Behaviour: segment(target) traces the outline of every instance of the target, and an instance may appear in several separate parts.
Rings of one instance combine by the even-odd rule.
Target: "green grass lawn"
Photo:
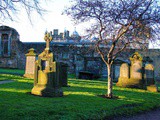
[[[66,120],[70,120],[75,119],[73,120],[84,119],[105,119],[110,118],[114,116],[120,116],[133,115],[137,113],[147,111],[155,108],[160,107],[160,93],[154,93],[148,92],[144,90],[124,88],[120,88],[115,86],[113,87],[114,95],[119,96],[119,99],[107,99],[98,96],[105,94],[107,90],[106,81],[87,80],[83,80],[72,78],[68,78],[68,83],[70,87],[63,87],[64,96],[55,98],[41,97],[35,96],[30,94],[31,90],[33,86],[33,80],[31,79],[24,78],[20,76],[5,74],[0,74],[0,79],[7,80],[14,80],[15,82],[4,84],[0,84],[0,120],[7,120],[9,119],[14,120],[60,120],[58,119]]]
[[[0,68],[0,73],[11,74],[22,75],[26,72],[24,70],[16,69],[6,69]]]

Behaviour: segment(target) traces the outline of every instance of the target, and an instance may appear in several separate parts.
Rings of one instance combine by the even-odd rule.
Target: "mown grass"
[[[9,74],[22,75],[26,72],[24,70],[16,69],[6,69],[0,68],[0,73]]]
[[[68,83],[70,87],[63,87],[64,95],[65,96],[56,98],[40,97],[29,94],[33,86],[33,80],[31,79],[24,78],[20,76],[12,75],[0,74],[0,79],[12,80],[16,81],[14,82],[0,85],[0,120],[6,120],[10,119],[15,120],[58,120],[68,120],[77,119],[75,120],[84,119],[82,120],[89,119],[108,119],[114,116],[120,116],[133,115],[137,113],[147,111],[155,108],[160,107],[160,93],[154,93],[148,92],[144,90],[124,88],[119,88],[114,85],[113,90],[115,95],[119,97],[118,99],[108,99],[98,96],[106,94],[107,88],[105,81],[87,80],[83,80],[72,78],[68,78]]]

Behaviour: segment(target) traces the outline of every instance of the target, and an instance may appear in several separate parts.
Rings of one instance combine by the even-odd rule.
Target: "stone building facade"
[[[88,71],[101,76],[103,77],[107,77],[107,68],[106,66],[97,53],[93,47],[90,47],[92,43],[78,42],[56,42],[52,41],[50,45],[50,49],[53,51],[56,61],[67,63],[69,67],[68,68],[68,72],[70,73],[74,73],[78,76],[79,71]],[[26,56],[25,55],[28,51],[30,48],[34,48],[38,56],[44,49],[46,44],[43,42],[36,43],[32,42],[21,42],[19,39],[19,35],[17,31],[13,28],[11,28],[7,26],[0,26],[0,68],[12,68],[25,69]],[[122,63],[127,62],[129,63],[129,57],[135,52],[139,52],[142,56],[147,57],[148,55],[153,62],[154,67],[155,65],[155,76],[158,80],[160,77],[160,68],[159,70],[160,64],[160,50],[158,49],[150,49],[142,51],[143,50],[135,49],[129,49],[131,50],[127,50],[122,53],[125,56],[118,56],[114,63],[112,74],[115,81],[117,81],[119,76],[119,72],[120,66]]]
[[[60,34],[58,29],[54,29],[52,33],[51,31],[53,39],[52,42],[80,42],[81,38],[81,37],[76,30],[76,28],[70,36],[70,32],[69,31],[65,29],[64,32],[60,32]]]
[[[20,52],[19,46],[21,46],[22,42],[20,42],[19,37],[19,35],[17,31],[13,28],[11,28],[7,26],[1,26],[0,29],[0,67],[11,68],[18,68],[19,61],[18,61],[21,55],[21,50]]]

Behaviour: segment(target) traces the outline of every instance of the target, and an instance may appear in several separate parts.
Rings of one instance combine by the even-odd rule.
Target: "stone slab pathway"
[[[13,80],[2,80],[4,81],[0,81],[0,84],[2,84],[14,82]]]

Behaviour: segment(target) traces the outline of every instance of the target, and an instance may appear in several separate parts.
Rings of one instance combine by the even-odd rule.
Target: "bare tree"
[[[13,21],[17,17],[16,14],[17,14],[23,9],[25,9],[26,12],[30,21],[31,21],[31,13],[33,13],[33,11],[37,11],[35,12],[37,13],[41,16],[45,11],[41,6],[42,0],[1,0],[0,3],[0,15],[1,21],[5,20],[9,20],[8,19]],[[48,0],[44,0],[46,1]]]
[[[112,69],[112,65],[117,56],[127,47],[132,48],[140,48],[144,46],[148,47],[149,41],[158,40],[160,40],[159,38],[160,18],[160,8],[159,3],[155,0],[75,0],[71,6],[69,8],[65,9],[64,13],[70,16],[78,23],[88,22],[92,22],[91,26],[87,30],[88,35],[91,36],[98,36],[99,40],[96,42],[95,46],[102,59],[106,65],[108,69],[108,92],[105,97],[113,98],[112,85],[113,82],[111,74]]]

